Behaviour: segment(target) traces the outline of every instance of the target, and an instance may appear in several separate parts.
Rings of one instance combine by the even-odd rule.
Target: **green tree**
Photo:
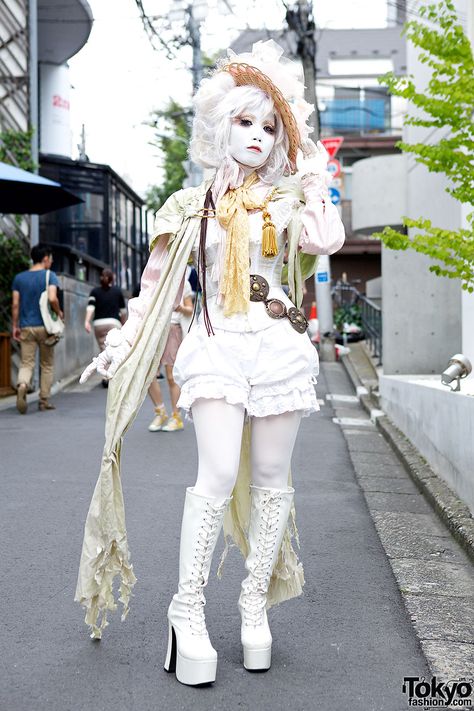
[[[24,240],[18,238],[21,220],[21,216],[15,215],[15,221],[18,233],[7,235],[0,231],[0,331],[6,331],[10,330],[11,304],[11,283],[15,274],[28,268],[30,264],[27,245]],[[33,128],[26,131],[17,131],[10,129],[0,132],[0,161],[17,166],[25,170],[35,171],[35,164],[31,157],[31,143]]]
[[[405,125],[421,126],[432,129],[427,141],[436,129],[450,128],[448,136],[431,143],[407,143],[401,140],[396,145],[404,152],[413,154],[417,162],[426,166],[430,172],[444,173],[450,186],[445,190],[462,204],[474,205],[474,62],[471,44],[459,22],[452,0],[442,0],[438,3],[419,7],[422,20],[410,20],[404,27],[404,35],[420,50],[419,59],[431,69],[431,76],[426,88],[418,89],[413,80],[413,75],[398,78],[391,72],[380,78],[379,82],[387,86],[391,94],[405,98],[418,110],[415,116],[405,116]],[[474,211],[466,216],[469,227],[453,231],[433,226],[430,220],[422,217],[415,219],[403,217],[403,226],[417,230],[409,236],[390,227],[374,235],[380,238],[388,248],[404,251],[409,248],[438,260],[442,264],[433,264],[428,268],[436,275],[462,279],[462,288],[472,293],[474,289]]]
[[[34,171],[36,167],[31,155],[31,144],[33,133],[33,129],[31,128],[27,131],[18,131],[10,129],[0,132],[0,161],[11,164],[13,159],[16,166],[24,170],[30,171]]]
[[[155,135],[150,144],[159,149],[163,157],[163,164],[164,178],[161,184],[152,186],[148,190],[146,196],[147,206],[154,211],[158,210],[161,206],[172,193],[182,188],[183,183],[187,175],[185,166],[190,138],[190,127],[189,122],[190,112],[186,110],[175,101],[171,101],[164,110],[154,112],[148,124],[155,129]]]

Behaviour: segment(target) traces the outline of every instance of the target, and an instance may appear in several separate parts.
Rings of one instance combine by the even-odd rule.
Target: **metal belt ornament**
[[[308,322],[302,311],[294,306],[287,309],[286,305],[281,300],[274,298],[268,299],[269,289],[269,284],[262,276],[253,274],[250,277],[250,300],[254,302],[262,302],[269,316],[274,319],[288,318],[291,325],[297,332],[302,334],[306,332],[308,326]]]

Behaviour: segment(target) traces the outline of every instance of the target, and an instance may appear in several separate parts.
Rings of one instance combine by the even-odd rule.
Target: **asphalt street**
[[[34,405],[25,417],[12,410],[0,411],[1,473],[0,525],[2,550],[1,603],[0,708],[5,711],[135,711],[240,709],[313,711],[400,711],[408,706],[402,690],[403,676],[431,676],[355,473],[341,426],[333,421],[334,413],[326,394],[350,395],[354,392],[341,364],[323,366],[316,390],[323,401],[321,412],[303,420],[293,458],[297,518],[306,582],[304,595],[270,610],[269,618],[274,639],[272,670],[260,675],[243,670],[240,643],[240,624],[237,602],[244,566],[237,549],[229,552],[221,581],[214,575],[223,545],[220,540],[206,593],[208,630],[219,655],[217,680],[211,687],[197,689],[183,686],[163,670],[167,632],[166,610],[177,583],[179,533],[185,488],[194,483],[197,460],[192,423],[179,433],[150,433],[146,430],[153,411],[147,401],[125,440],[123,452],[123,478],[129,540],[137,582],[128,619],[122,624],[118,613],[112,616],[101,643],[90,641],[82,609],[73,600],[85,518],[98,472],[103,440],[106,392],[99,387],[83,392],[77,386],[55,397],[56,412],[39,413]],[[386,454],[380,454],[380,467],[386,466]]]

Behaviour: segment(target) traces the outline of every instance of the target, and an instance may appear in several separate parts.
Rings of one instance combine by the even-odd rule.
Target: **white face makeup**
[[[250,112],[244,113],[232,120],[229,142],[229,154],[241,165],[251,168],[258,168],[266,162],[273,148],[275,141],[275,119],[273,111],[263,115],[256,108]]]

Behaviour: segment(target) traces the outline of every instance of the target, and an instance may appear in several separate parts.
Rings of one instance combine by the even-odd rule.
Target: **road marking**
[[[378,418],[384,416],[385,414],[382,410],[378,409],[371,409],[370,413],[370,417],[371,421],[375,423]]]
[[[356,391],[358,396],[365,395],[369,394],[368,393],[368,391],[366,387],[362,386],[357,386]]]
[[[374,424],[368,419],[357,418],[341,417],[335,417],[331,419],[334,423],[338,424],[342,427],[349,426],[361,427],[365,428],[366,427],[375,428]]]
[[[335,402],[358,403],[359,403],[359,397],[351,395],[333,394],[329,394],[325,396],[327,400]]]

